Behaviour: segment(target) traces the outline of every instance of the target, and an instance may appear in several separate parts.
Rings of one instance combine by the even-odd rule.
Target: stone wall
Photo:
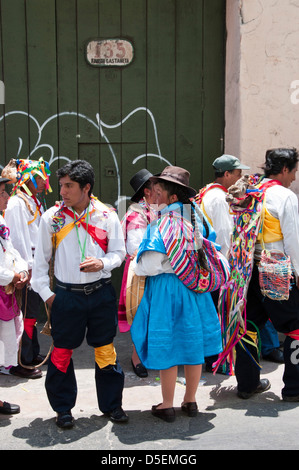
[[[245,163],[249,164],[253,171],[259,171],[267,148],[282,147],[299,147],[299,0],[227,0],[227,61],[226,84],[226,118],[225,151],[236,155]],[[299,173],[296,181],[291,188],[299,195]]]

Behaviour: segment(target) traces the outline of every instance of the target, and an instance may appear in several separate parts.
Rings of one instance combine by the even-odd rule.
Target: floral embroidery
[[[53,220],[52,226],[54,233],[56,233],[60,231],[65,224],[65,219],[66,217],[64,212],[63,211],[64,207],[64,203],[62,202],[60,203],[56,203],[56,205],[54,206],[58,207],[58,209],[54,214],[52,217],[52,222]]]

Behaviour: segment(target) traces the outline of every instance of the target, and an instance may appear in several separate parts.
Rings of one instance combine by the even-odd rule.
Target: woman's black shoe
[[[146,368],[140,363],[135,366],[134,365],[132,359],[131,362],[133,369],[134,373],[138,376],[142,378],[144,378],[148,376],[148,373]]]
[[[159,408],[157,407],[161,405],[159,404],[157,405],[153,405],[152,408],[152,414],[157,417],[167,422],[171,422],[175,421],[175,411],[173,407],[171,408]]]
[[[181,405],[181,408],[183,412],[188,413],[186,414],[190,417],[195,417],[197,414],[198,409],[197,404],[196,402],[186,402]]]

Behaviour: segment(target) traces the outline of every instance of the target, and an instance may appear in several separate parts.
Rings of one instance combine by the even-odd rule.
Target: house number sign
[[[92,40],[87,44],[86,53],[88,63],[94,66],[117,66],[121,67],[129,65],[133,59],[133,48],[132,44],[128,41],[123,39],[107,39],[103,40]]]

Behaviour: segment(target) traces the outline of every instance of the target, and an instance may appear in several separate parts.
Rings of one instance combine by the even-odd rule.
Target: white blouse
[[[5,219],[10,229],[11,238],[13,245],[28,264],[28,267],[31,271],[33,263],[34,251],[37,243],[38,233],[38,229],[41,216],[38,213],[35,219],[26,206],[25,202],[19,196],[15,195],[9,199],[7,208],[5,212]],[[34,215],[36,213],[37,206],[34,200],[26,194],[24,192],[23,194],[31,208]]]
[[[142,276],[153,276],[165,273],[169,273],[174,274],[174,273],[167,255],[156,251],[146,251],[142,253],[142,254],[137,263],[136,262],[136,257],[133,261],[133,268],[136,275]]]

